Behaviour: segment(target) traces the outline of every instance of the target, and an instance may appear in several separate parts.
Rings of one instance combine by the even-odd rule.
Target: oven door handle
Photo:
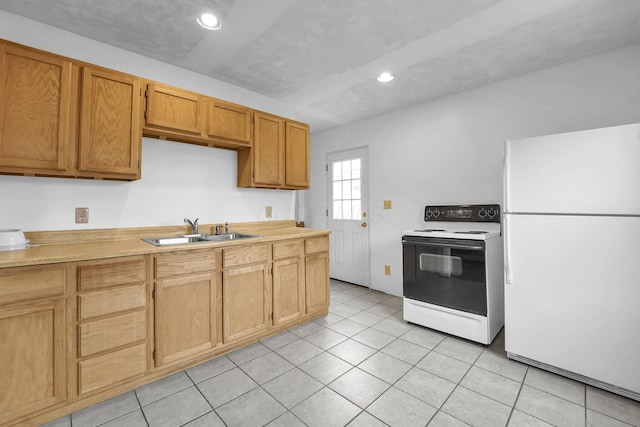
[[[419,246],[436,247],[441,247],[455,249],[464,249],[469,250],[480,251],[485,249],[483,245],[475,246],[470,246],[457,244],[453,243],[423,242],[412,241],[402,240],[402,244],[403,243]]]

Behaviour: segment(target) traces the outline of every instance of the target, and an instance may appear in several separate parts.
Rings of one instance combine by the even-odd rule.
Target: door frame
[[[333,182],[330,167],[330,157],[342,154],[345,154],[345,160],[349,158],[348,153],[353,152],[362,152],[352,157],[359,157],[361,161],[361,198],[362,203],[361,210],[366,216],[360,220],[368,223],[366,230],[367,235],[366,252],[366,265],[364,269],[366,273],[366,279],[364,284],[357,284],[371,289],[371,247],[370,218],[369,201],[370,197],[369,190],[369,155],[368,144],[347,149],[332,151],[326,153],[325,183],[326,187],[326,222],[327,228],[332,231],[331,236],[335,235],[331,226],[331,218],[330,214],[333,208]],[[331,265],[333,262],[333,257],[329,256],[330,272],[332,271]],[[333,245],[333,237],[329,240]],[[332,249],[329,254],[333,253]]]

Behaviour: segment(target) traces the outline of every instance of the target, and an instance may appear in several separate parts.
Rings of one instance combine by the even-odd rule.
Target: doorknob
[[[368,224],[366,223],[368,222],[364,222],[360,225],[364,228],[366,228]]]

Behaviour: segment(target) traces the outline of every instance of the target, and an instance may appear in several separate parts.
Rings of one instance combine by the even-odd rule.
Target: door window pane
[[[332,163],[332,195],[333,205],[332,209],[333,215],[333,219],[354,220],[361,220],[362,216],[360,171],[361,167],[361,163],[360,159],[351,159]]]

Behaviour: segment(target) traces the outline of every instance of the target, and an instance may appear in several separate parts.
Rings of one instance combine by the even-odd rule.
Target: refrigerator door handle
[[[505,283],[509,285],[512,284],[511,270],[510,266],[511,254],[511,246],[510,215],[506,214],[503,218],[504,232],[504,263],[505,279]]]

